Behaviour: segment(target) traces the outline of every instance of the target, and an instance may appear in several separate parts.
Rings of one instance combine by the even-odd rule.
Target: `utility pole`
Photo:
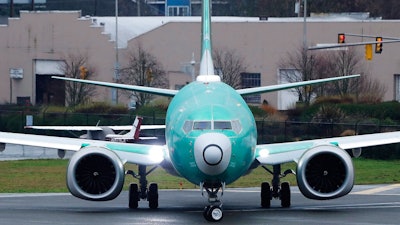
[[[115,63],[114,78],[114,82],[116,82],[116,84],[119,80],[119,70],[118,43],[118,4],[118,0],[115,0]],[[114,105],[118,104],[118,90],[117,88],[113,88],[112,91],[112,101]]]
[[[307,14],[307,0],[303,0],[305,1],[302,3],[304,3],[303,7],[304,11],[303,12],[303,47],[304,51],[307,51],[308,47],[307,46],[307,20],[306,22]]]
[[[10,0],[10,4],[9,9],[10,13],[9,11],[9,16],[11,19],[14,15],[14,1],[12,0]]]

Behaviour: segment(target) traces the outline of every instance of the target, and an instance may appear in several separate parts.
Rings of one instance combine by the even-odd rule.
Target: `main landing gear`
[[[138,202],[142,199],[147,199],[149,206],[150,209],[157,209],[158,207],[158,186],[156,183],[152,183],[147,187],[147,181],[146,176],[156,169],[157,167],[152,168],[150,171],[146,172],[146,166],[140,165],[138,167],[139,174],[138,175],[133,172],[134,171],[129,170],[125,173],[131,175],[135,178],[139,180],[139,186],[135,183],[131,183],[129,189],[129,208],[134,209],[138,208]]]
[[[223,215],[222,202],[221,202],[219,196],[218,198],[218,193],[221,188],[221,195],[220,197],[222,197],[225,188],[225,184],[223,183],[217,186],[215,186],[211,185],[210,187],[206,186],[204,186],[204,183],[201,183],[201,187],[202,195],[204,195],[204,190],[206,190],[208,197],[208,201],[211,205],[206,206],[203,212],[203,215],[206,220],[212,222],[217,222],[223,219]]]
[[[281,165],[274,165],[273,167],[273,171],[264,166],[262,166],[264,169],[273,175],[272,183],[272,187],[269,186],[271,185],[267,182],[263,182],[261,185],[261,204],[262,208],[269,208],[271,205],[271,201],[273,198],[276,199],[280,199],[281,201],[281,207],[286,208],[290,207],[291,203],[291,197],[290,186],[288,182],[284,182],[281,184],[279,180],[289,174],[295,174],[295,172],[291,170],[286,170],[282,175],[281,172]]]

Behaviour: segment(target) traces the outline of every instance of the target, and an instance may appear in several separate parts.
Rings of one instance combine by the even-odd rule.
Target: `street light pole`
[[[303,47],[304,51],[307,51],[307,20],[306,22],[307,14],[307,0],[304,0],[303,3],[304,3],[303,8],[304,9],[303,14],[303,20],[304,18],[303,23]]]
[[[118,0],[115,0],[115,63],[114,78],[114,82],[118,82],[119,78],[119,70],[118,43]],[[118,89],[114,88],[113,90],[112,88],[112,100],[113,104],[118,104]]]

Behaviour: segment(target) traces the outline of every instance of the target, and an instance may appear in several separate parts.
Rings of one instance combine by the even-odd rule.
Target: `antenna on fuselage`
[[[203,0],[202,3],[202,34],[201,53],[201,57],[199,75],[197,78],[197,81],[207,82],[211,82],[220,81],[220,77],[215,74],[212,56],[211,30],[211,0]]]

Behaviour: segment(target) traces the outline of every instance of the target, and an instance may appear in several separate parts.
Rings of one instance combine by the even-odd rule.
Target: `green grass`
[[[66,170],[68,162],[67,160],[24,160],[20,161],[0,161],[0,193],[18,193],[41,192],[67,192],[65,181]],[[354,164],[356,172],[356,184],[372,184],[395,183],[399,183],[400,179],[398,175],[400,171],[400,160],[387,161],[360,159],[354,159]],[[178,189],[182,187],[183,189],[195,188],[196,186],[188,182],[184,179],[166,174],[162,169],[158,168],[152,173],[148,177],[149,182],[157,182],[160,189]],[[262,181],[271,181],[272,176],[260,167],[248,174],[227,187],[258,187]],[[291,185],[296,185],[296,180],[294,175],[289,175],[281,181],[289,181]],[[137,180],[128,175],[125,180],[125,188],[132,182],[137,182]],[[282,171],[289,168],[295,170],[295,163],[283,165]],[[136,166],[131,165],[127,168],[136,170]]]

